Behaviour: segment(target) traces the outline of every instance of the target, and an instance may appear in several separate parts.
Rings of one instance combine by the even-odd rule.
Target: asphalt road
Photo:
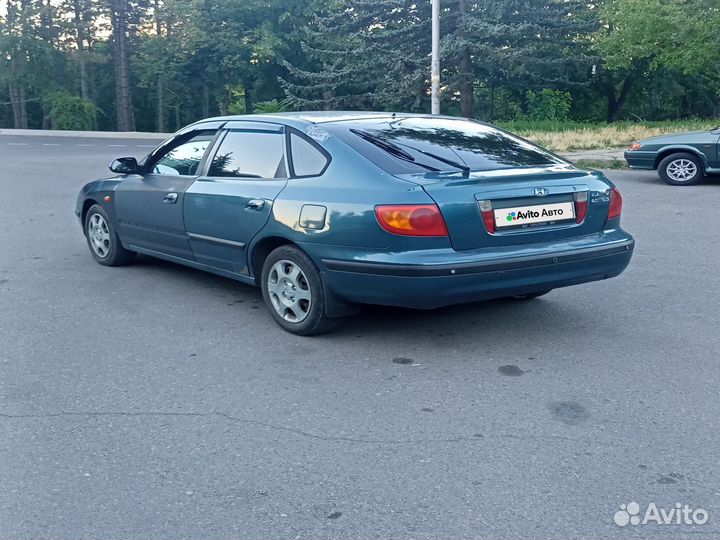
[[[720,225],[720,180],[685,189],[663,185],[653,173],[608,171],[625,196],[623,224],[638,240],[630,268],[619,278],[563,289],[531,302],[496,301],[425,312],[370,308],[330,335],[305,339],[282,332],[265,311],[259,291],[225,279],[145,257],[127,268],[105,268],[93,262],[72,211],[78,189],[88,180],[107,174],[106,164],[117,155],[143,155],[153,141],[18,137],[0,138],[0,538],[224,539],[229,538],[716,538],[720,536],[720,391]],[[707,525],[614,525],[613,514],[632,501],[669,510],[678,502],[709,512]]]

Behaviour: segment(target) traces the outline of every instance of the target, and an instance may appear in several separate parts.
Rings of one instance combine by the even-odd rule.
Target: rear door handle
[[[170,204],[174,204],[176,203],[178,198],[178,194],[173,192],[166,194],[163,200],[163,203]]]
[[[253,210],[260,210],[264,207],[265,203],[265,201],[261,199],[250,199],[246,205],[246,209]]]

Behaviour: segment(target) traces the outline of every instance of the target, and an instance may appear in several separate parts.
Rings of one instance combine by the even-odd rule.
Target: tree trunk
[[[164,103],[164,78],[162,73],[158,74],[157,93],[157,129],[159,133],[165,133],[165,121],[164,114],[165,110]]]
[[[489,120],[488,120],[491,124],[494,120],[494,112],[495,92],[495,88],[494,83],[490,82],[490,101],[489,116]]]
[[[250,90],[250,85],[247,81],[244,84],[245,93],[244,94],[245,110],[245,114],[249,114],[253,112],[254,104],[254,97]],[[223,113],[226,114],[228,113]]]
[[[614,81],[611,75],[608,75],[606,85],[606,93],[608,101],[607,123],[611,123],[617,120],[618,113],[624,105],[635,82],[635,74],[631,72],[625,78],[621,86],[620,94],[616,96],[616,90]]]
[[[9,85],[9,94],[13,115],[13,125],[15,129],[28,129],[28,122],[25,100],[25,90],[13,85]]]
[[[203,82],[202,89],[202,112],[203,118],[208,118],[210,115],[210,97],[209,88],[207,84]]]
[[[459,73],[458,87],[460,94],[460,100],[461,116],[468,118],[475,118],[475,108],[474,91],[472,62],[469,50],[466,46],[463,46],[460,52],[458,67]],[[464,27],[464,20],[466,16],[466,5],[465,0],[459,0],[459,10],[458,37],[462,42],[465,36]]]
[[[113,0],[113,14],[112,18],[113,28],[114,56],[116,96],[116,115],[118,131],[135,131],[135,123],[130,84],[129,67],[129,54],[127,46],[127,0]]]
[[[83,7],[79,0],[73,0],[73,5],[75,29],[75,38],[77,49],[77,53],[80,75],[80,82],[81,96],[84,100],[91,101],[90,86],[87,65],[87,60],[85,52],[85,42],[86,38],[85,25],[83,18]]]

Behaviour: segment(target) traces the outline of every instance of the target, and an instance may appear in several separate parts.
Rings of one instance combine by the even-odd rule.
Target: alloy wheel
[[[90,218],[88,221],[87,234],[91,247],[96,255],[100,258],[106,258],[110,252],[110,232],[107,224],[102,215],[95,213]]]
[[[693,161],[682,158],[670,162],[667,166],[666,171],[668,177],[674,181],[679,182],[685,182],[694,178],[697,173],[697,166]]]
[[[306,276],[300,267],[293,262],[286,260],[280,260],[273,265],[268,275],[267,282],[267,288],[272,305],[275,310],[284,320],[294,323],[302,322],[308,316],[312,301],[312,296]]]

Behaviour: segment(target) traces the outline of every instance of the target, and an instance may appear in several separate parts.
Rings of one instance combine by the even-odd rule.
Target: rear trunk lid
[[[488,247],[554,241],[598,232],[603,229],[607,215],[610,184],[598,173],[583,171],[565,164],[548,167],[516,168],[491,171],[473,172],[466,179],[462,174],[449,172],[402,175],[404,179],[419,183],[438,205],[447,225],[454,250],[466,250]],[[587,201],[583,218],[583,200]]]

